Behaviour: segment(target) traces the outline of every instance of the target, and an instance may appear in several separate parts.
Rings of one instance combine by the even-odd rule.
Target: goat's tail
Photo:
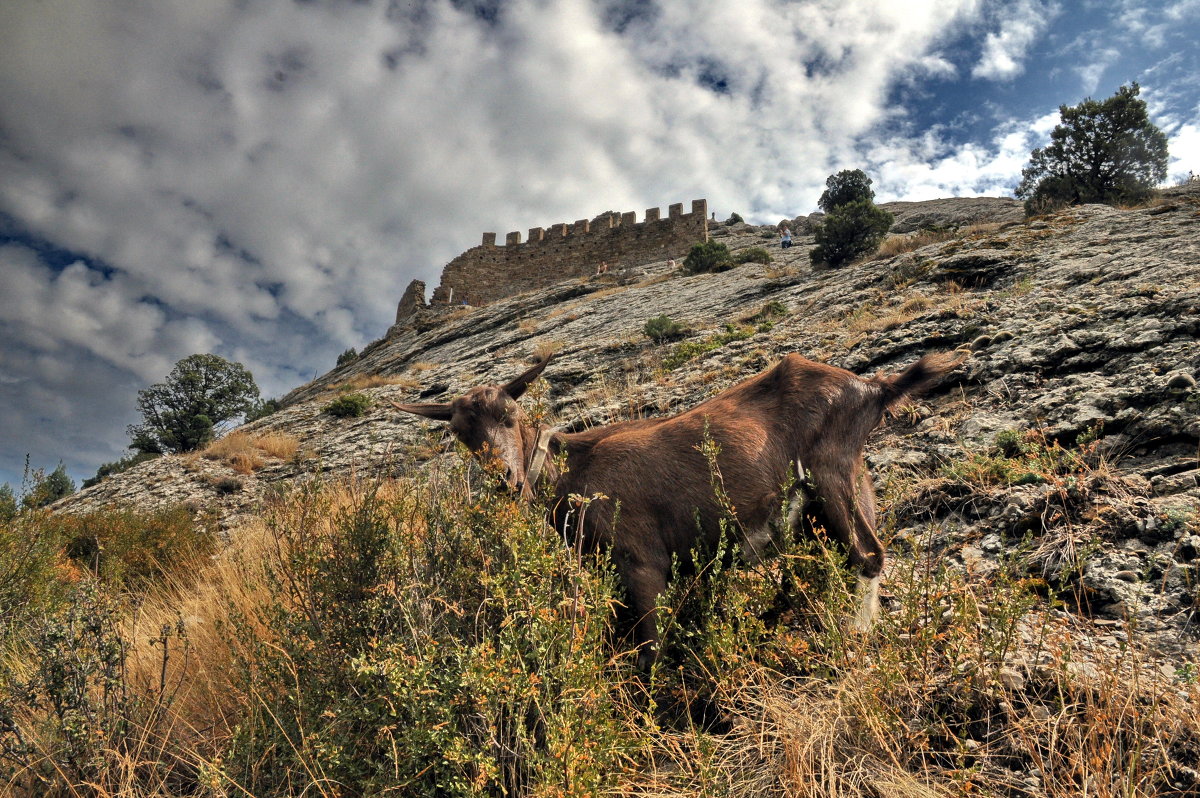
[[[960,365],[969,357],[969,352],[951,351],[927,354],[901,373],[889,376],[875,378],[875,382],[883,389],[883,406],[886,411],[892,411],[907,398],[921,394],[933,386],[940,378]]]

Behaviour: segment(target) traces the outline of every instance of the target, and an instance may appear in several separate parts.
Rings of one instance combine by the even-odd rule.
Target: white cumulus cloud
[[[981,56],[971,72],[973,77],[991,80],[1008,80],[1024,71],[1024,60],[1030,48],[1046,29],[1052,18],[1059,11],[1055,5],[1035,0],[1020,0],[1003,6],[999,20],[999,29],[988,33],[985,39]]]

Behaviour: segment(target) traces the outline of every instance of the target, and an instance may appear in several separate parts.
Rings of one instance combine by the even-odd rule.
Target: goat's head
[[[495,385],[479,386],[448,403],[422,404],[391,404],[399,410],[436,420],[449,422],[451,433],[487,466],[496,468],[503,476],[510,489],[519,494],[528,495],[533,487],[526,484],[526,469],[529,465],[535,438],[529,419],[516,401],[549,363],[552,356],[546,358],[503,386]]]

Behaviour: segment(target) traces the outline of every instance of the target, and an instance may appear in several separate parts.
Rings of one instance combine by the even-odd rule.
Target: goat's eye
[[[506,416],[503,422],[505,426],[511,428],[515,426],[515,419],[511,416]]]

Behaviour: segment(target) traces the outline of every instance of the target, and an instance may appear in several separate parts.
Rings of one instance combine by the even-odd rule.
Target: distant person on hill
[[[790,230],[785,224],[780,230],[781,238],[781,248],[785,249],[791,247],[792,243],[792,238]]]
[[[602,261],[600,265],[597,268],[595,274],[597,276],[608,272],[608,265],[606,261]]]

